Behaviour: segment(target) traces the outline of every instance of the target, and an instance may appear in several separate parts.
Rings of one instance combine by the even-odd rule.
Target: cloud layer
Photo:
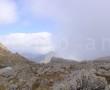
[[[21,9],[19,5],[19,10],[23,10],[24,11],[19,11],[23,16],[27,16],[27,12],[33,16],[30,16],[34,19],[39,18],[43,20],[43,19],[47,18],[51,19],[56,22],[57,26],[55,31],[53,33],[51,38],[51,35],[45,35],[49,37],[45,37],[45,39],[44,39],[40,41],[39,39],[40,35],[28,34],[21,33],[17,34],[12,34],[4,36],[1,36],[5,41],[1,40],[8,45],[12,47],[13,46],[20,47],[22,52],[23,51],[30,51],[30,49],[36,51],[34,50],[41,51],[39,53],[48,51],[53,50],[53,43],[55,47],[55,51],[61,56],[73,58],[84,58],[82,59],[89,58],[93,58],[99,56],[109,55],[110,51],[108,48],[102,49],[102,45],[103,41],[105,41],[110,38],[110,24],[109,26],[110,20],[110,4],[109,6],[110,1],[109,0],[103,1],[105,0],[20,0],[20,4],[22,7]],[[11,23],[16,21],[18,15],[17,6],[14,0],[0,0],[0,23]],[[21,48],[24,44],[24,40],[26,44],[30,41],[29,45],[27,44],[24,46],[28,49],[22,48]],[[8,44],[11,39],[13,39],[15,43],[11,42],[13,44]],[[92,47],[92,46],[96,48],[94,49],[88,49],[88,46]],[[54,37],[54,41],[49,40],[53,37]],[[37,39],[39,43],[35,43]],[[36,36],[38,36],[34,39],[32,38]],[[32,48],[36,46],[39,48]],[[9,41],[7,40],[5,40],[8,39],[9,37]],[[43,44],[46,43],[46,45]]]
[[[51,51],[54,51],[54,48],[52,44],[52,37],[51,33],[45,32],[42,32],[38,33],[14,33],[6,35],[4,35],[0,36],[0,42],[4,43],[5,45],[13,51],[16,52],[16,51],[22,53],[26,53],[37,54],[35,55],[40,54],[45,54]]]
[[[84,59],[89,59],[101,56],[109,55],[110,51],[110,50],[106,49],[108,48],[102,49],[102,44],[105,39],[110,38],[110,24],[109,26],[110,20],[110,4],[109,6],[110,1],[109,0],[103,1],[105,0],[28,0],[30,3],[31,8],[33,13],[38,17],[39,15],[43,17],[48,16],[46,17],[51,17],[56,21],[59,26],[58,30],[56,30],[57,36],[57,38],[55,35],[56,41],[56,52],[60,54],[61,56],[70,57],[75,58],[73,57],[78,57]],[[87,48],[89,44],[93,45],[94,44],[95,49],[89,49]],[[59,37],[58,35],[59,33]],[[62,47],[63,45],[63,49]]]

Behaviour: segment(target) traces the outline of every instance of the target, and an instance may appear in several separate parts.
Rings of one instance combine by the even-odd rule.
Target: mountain
[[[8,55],[12,53],[7,49],[9,48],[5,47],[1,42],[0,45],[0,54],[1,56],[6,55]]]
[[[0,66],[1,64],[4,65],[2,64],[7,65],[13,65],[20,64],[24,62],[28,62],[30,60],[22,56],[18,53],[13,53],[7,48],[2,44],[0,42]]]
[[[48,53],[43,57],[45,58],[41,60],[40,63],[45,63],[45,64],[50,62],[53,56],[54,58],[55,54],[54,52],[50,52]]]
[[[23,85],[28,85],[25,83],[33,84],[34,81],[32,82],[29,81],[35,77],[34,71],[38,69],[38,65],[40,68],[40,65],[36,64],[38,63],[35,63],[24,57],[18,53],[13,53],[7,48],[2,44],[0,44],[0,90],[28,90],[30,89],[26,86]],[[23,89],[24,88],[26,89]]]
[[[37,54],[27,53],[23,54],[23,55],[31,60],[36,62],[37,63],[48,63],[52,60],[50,59],[55,56],[55,53],[54,52],[50,52],[46,54]]]
[[[78,63],[78,62],[74,60],[66,59],[58,57],[52,57],[50,61],[50,63],[67,63],[65,64],[70,63]]]
[[[102,57],[95,59],[98,60],[110,60],[110,56],[104,56],[106,57]]]
[[[70,60],[57,57],[53,56],[55,54],[53,53],[49,53],[49,54],[45,56],[45,58],[44,62],[47,62],[45,63],[37,63],[29,60],[18,53],[13,53],[3,45],[1,43],[0,46],[0,90],[110,90],[110,62],[107,62],[103,60],[103,62],[99,60],[101,60],[99,57],[98,61],[87,61],[77,62],[74,60]],[[108,61],[108,58],[107,59]]]
[[[94,60],[92,61],[96,62],[105,63],[110,63],[110,56],[104,56],[106,57],[101,57],[97,58]]]
[[[22,55],[31,60],[37,63],[41,63],[41,61],[42,61],[46,58],[44,57],[48,54],[35,54],[31,53],[27,52],[29,53],[23,53]]]

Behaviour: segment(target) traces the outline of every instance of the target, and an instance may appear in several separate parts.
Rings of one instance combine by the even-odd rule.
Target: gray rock
[[[0,76],[6,77],[7,78],[13,75],[14,73],[14,71],[12,67],[5,67],[1,69],[0,70]]]
[[[58,83],[58,82],[53,86],[53,90],[105,90],[107,85],[107,80],[106,82],[105,78],[99,77],[92,73],[91,71],[81,70],[82,71],[77,71],[72,73],[67,77],[66,78],[64,81]]]

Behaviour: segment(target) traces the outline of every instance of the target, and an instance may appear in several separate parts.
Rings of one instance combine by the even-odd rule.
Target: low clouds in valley
[[[51,32],[49,29],[45,30],[46,34],[42,34],[44,32],[37,32],[33,35],[32,33],[22,33],[18,34],[14,33],[3,35],[0,37],[2,42],[9,46],[11,49],[13,45],[14,49],[15,47],[19,47],[18,51],[23,51],[21,50],[28,51],[33,50],[34,52],[34,49],[33,44],[35,47],[40,52],[35,52],[38,53],[47,53],[51,51],[52,51],[56,52],[58,56],[62,56],[67,58],[86,59],[90,59],[95,58],[101,56],[106,56],[110,55],[110,50],[107,48],[110,48],[110,30],[109,32],[110,27],[109,22],[110,24],[110,7],[109,5],[110,1],[108,0],[103,1],[103,0],[76,0],[26,0],[20,0],[18,5],[18,2],[13,0],[0,0],[0,7],[2,7],[2,9],[0,9],[0,14],[0,23],[4,24],[9,23],[11,23],[9,24],[21,22],[19,23],[27,22],[22,20],[21,16],[26,16],[27,13],[30,13],[34,19],[48,19],[49,24],[49,20],[54,22],[55,26],[55,27],[51,28]],[[11,34],[13,39],[14,36],[14,45],[13,42],[8,42],[8,40],[11,40]],[[26,46],[30,46],[30,50],[29,48],[27,50],[21,49]],[[7,38],[7,40],[3,41],[2,37],[3,38]],[[43,41],[41,38],[39,41],[39,37],[43,37]],[[27,21],[28,25],[31,23]],[[36,33],[42,33],[39,35]],[[31,42],[29,43],[27,45],[27,42]],[[23,44],[26,43],[26,45]],[[34,40],[29,40],[32,39]],[[23,47],[21,46],[24,45]]]

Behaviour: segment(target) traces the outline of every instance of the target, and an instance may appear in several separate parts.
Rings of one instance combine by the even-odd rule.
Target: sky
[[[55,52],[57,56],[74,59],[81,60],[98,58],[96,57],[110,56],[110,4],[109,6],[110,1],[108,0],[0,0],[0,42],[1,42],[6,45],[9,49],[15,52],[24,53],[31,53],[35,55],[44,54],[46,54],[50,52]]]

